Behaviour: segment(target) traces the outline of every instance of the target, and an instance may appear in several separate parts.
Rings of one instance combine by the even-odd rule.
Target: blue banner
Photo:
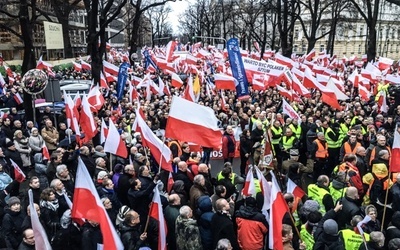
[[[128,69],[130,66],[130,64],[126,62],[125,62],[121,64],[119,69],[117,87],[117,94],[118,100],[121,100],[123,96],[125,86],[128,79]]]
[[[158,67],[157,66],[152,59],[148,51],[146,49],[143,53],[143,55],[145,59],[144,61],[145,65],[145,66],[146,71],[151,64],[157,71],[158,69]]]
[[[229,62],[231,67],[233,77],[237,80],[236,85],[236,95],[238,99],[246,99],[250,97],[249,95],[248,88],[248,82],[245,71],[240,51],[239,43],[237,38],[232,38],[227,41],[227,50],[229,58]]]

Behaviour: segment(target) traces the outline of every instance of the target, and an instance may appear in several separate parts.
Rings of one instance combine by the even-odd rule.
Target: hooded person
[[[34,158],[34,167],[36,175],[39,179],[41,191],[42,190],[46,188],[50,186],[49,185],[48,179],[46,174],[47,166],[48,165],[43,164],[43,157],[42,153],[36,153],[33,158]]]
[[[65,211],[60,219],[60,223],[61,227],[57,232],[53,238],[51,244],[52,242],[52,245],[53,249],[68,250],[76,250],[81,249],[81,235],[77,225],[72,221],[71,214],[71,210],[69,209]]]
[[[198,218],[197,222],[199,227],[202,245],[203,245],[203,249],[212,249],[212,241],[211,224],[211,220],[214,213],[212,210],[212,203],[210,197],[206,195],[205,195],[198,197],[197,204],[197,218]]]

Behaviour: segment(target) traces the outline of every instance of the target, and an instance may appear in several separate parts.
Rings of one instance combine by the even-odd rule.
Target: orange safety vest
[[[175,144],[177,145],[178,151],[178,156],[179,158],[182,154],[182,151],[181,146],[177,141],[173,140],[174,141],[170,141],[168,145],[168,146],[170,149],[172,145]]]
[[[359,142],[356,142],[356,144],[353,150],[352,151],[351,146],[349,142],[345,142],[344,145],[344,149],[345,155],[350,154],[356,154],[357,148],[362,146],[361,145]]]
[[[358,168],[350,163],[349,162],[345,162],[341,164],[340,163],[338,171],[346,172],[344,171],[348,170],[346,168],[347,166],[349,171],[350,170],[356,172],[357,175],[360,175],[359,172]]]
[[[316,139],[314,141],[317,145],[318,147],[316,152],[315,155],[316,158],[327,158],[328,156],[328,152],[327,150],[328,146],[326,141],[324,146],[323,144],[322,144],[320,140]]]
[[[369,163],[370,167],[372,163],[372,162],[375,158],[376,151],[376,147],[374,147],[371,152]],[[386,146],[387,151],[388,149],[389,155],[389,159],[391,155],[391,150],[389,146]]]

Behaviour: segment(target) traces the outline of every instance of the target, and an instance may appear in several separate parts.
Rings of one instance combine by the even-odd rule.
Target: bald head
[[[178,164],[178,169],[183,172],[186,172],[187,171],[187,167],[188,167],[186,162],[184,161],[180,161]]]
[[[201,163],[200,165],[199,163],[198,172],[201,173],[208,173],[208,168],[207,164],[203,163]]]
[[[168,201],[170,205],[179,205],[181,204],[179,195],[177,194],[172,194],[168,196]]]
[[[317,184],[320,186],[327,186],[325,187],[329,186],[329,177],[325,175],[320,175],[317,180]]]
[[[348,187],[348,189],[346,191],[346,196],[352,199],[357,199],[359,198],[357,188],[353,187]]]

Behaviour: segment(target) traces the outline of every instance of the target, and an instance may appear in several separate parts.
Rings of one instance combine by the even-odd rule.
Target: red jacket
[[[222,142],[222,152],[223,158],[233,157],[235,156],[236,142],[236,141],[233,134],[231,135],[230,135],[226,133],[223,135]]]

